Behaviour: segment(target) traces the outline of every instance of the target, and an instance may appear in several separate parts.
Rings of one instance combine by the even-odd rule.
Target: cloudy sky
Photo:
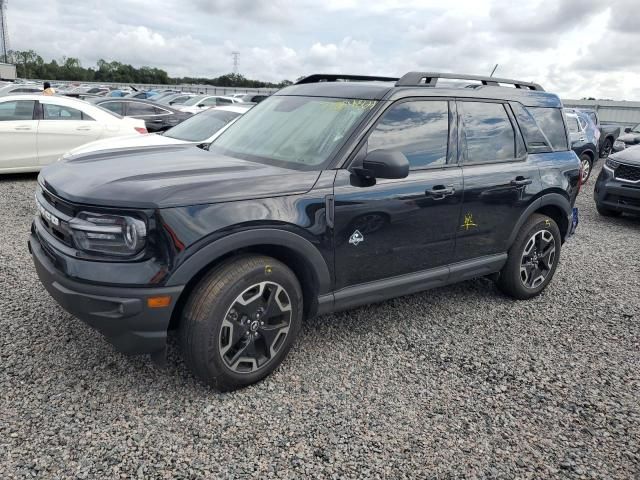
[[[588,97],[640,100],[640,0],[531,0],[523,3],[504,0],[256,0],[9,0],[8,17],[11,47],[18,50],[34,49],[45,58],[78,57],[84,66],[92,66],[100,58],[163,68],[172,76],[216,76],[232,71],[232,51],[240,51],[240,72],[249,78],[277,81],[316,72],[400,75],[410,70],[489,74],[495,63],[500,64],[495,76],[535,81],[567,98]]]

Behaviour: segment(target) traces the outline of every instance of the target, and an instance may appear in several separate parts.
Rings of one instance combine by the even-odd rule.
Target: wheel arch
[[[175,327],[179,321],[183,306],[193,289],[204,275],[214,266],[243,254],[262,254],[275,258],[289,267],[298,278],[303,294],[304,316],[309,317],[315,315],[318,309],[318,296],[329,293],[331,286],[331,275],[327,264],[319,250],[308,240],[297,234],[289,231],[270,228],[258,228],[232,234],[203,246],[183,262],[169,278],[166,286],[185,285],[173,311],[171,327]]]
[[[564,242],[570,227],[569,222],[569,217],[572,213],[572,208],[569,200],[565,194],[557,193],[548,193],[538,198],[523,212],[510,235],[507,244],[507,248],[510,248],[522,226],[533,214],[538,213],[546,215],[553,219],[557,223],[560,230],[562,241]]]

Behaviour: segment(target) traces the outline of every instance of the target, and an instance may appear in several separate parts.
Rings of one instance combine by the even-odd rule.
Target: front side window
[[[400,103],[392,107],[386,112],[369,137],[367,150],[370,152],[379,149],[393,150],[402,152],[409,161],[411,170],[445,165],[447,160],[447,153],[449,129],[449,110],[447,101],[410,101]]]
[[[240,113],[214,109],[210,109],[189,118],[174,127],[171,128],[165,132],[164,136],[181,140],[195,142],[204,142],[230,122],[240,116]]]
[[[506,161],[515,158],[515,133],[508,115],[503,104],[499,103],[471,102],[460,102],[462,109],[462,119],[464,127],[464,138],[466,145],[466,164],[487,163],[499,161]]]
[[[328,161],[333,153],[345,142],[354,129],[376,105],[376,101],[371,100],[292,96],[272,96],[240,117],[237,122],[213,142],[211,149],[235,157],[259,162],[270,163],[288,168],[307,170],[316,170]]]
[[[71,107],[53,104],[42,104],[43,108],[43,120],[69,120],[74,121],[89,120],[93,120],[93,119],[79,110]]]
[[[21,100],[19,101],[11,101],[0,103],[0,121],[21,121],[32,120],[35,103],[35,101],[27,100]]]

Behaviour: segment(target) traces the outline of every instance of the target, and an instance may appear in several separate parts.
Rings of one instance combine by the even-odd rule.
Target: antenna
[[[499,64],[495,64],[495,65],[489,77],[493,77],[493,75],[498,67]]]
[[[236,51],[234,51],[232,52],[233,60],[233,72],[234,74],[238,74],[239,72],[239,58],[240,52]]]
[[[8,64],[8,57],[9,43],[7,21],[6,16],[6,12],[8,0],[0,0],[0,61]]]

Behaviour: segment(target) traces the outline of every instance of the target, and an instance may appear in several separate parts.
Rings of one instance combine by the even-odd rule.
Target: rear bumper
[[[124,353],[135,354],[154,353],[165,349],[167,332],[173,309],[184,286],[151,288],[126,288],[89,284],[73,280],[57,270],[36,236],[32,234],[29,240],[29,247],[39,279],[51,296],[66,310],[103,334],[116,349]],[[162,308],[148,308],[146,298],[165,295],[172,297],[169,306]]]
[[[608,169],[603,168],[596,182],[594,193],[594,199],[597,205],[606,208],[610,210],[640,215],[640,183],[635,183],[626,182],[615,179],[612,173]]]

